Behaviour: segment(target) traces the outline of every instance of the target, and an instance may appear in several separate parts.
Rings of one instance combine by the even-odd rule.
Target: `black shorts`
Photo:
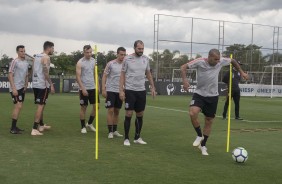
[[[214,118],[216,113],[218,101],[218,96],[208,97],[204,97],[196,93],[194,93],[192,100],[190,104],[190,106],[196,106],[201,108],[202,112],[206,117],[210,117]]]
[[[125,90],[125,110],[134,110],[136,112],[140,112],[145,110],[146,100],[146,90],[144,91],[139,91]]]
[[[87,90],[88,94],[88,96],[84,96],[82,93],[82,90],[79,90],[80,105],[83,106],[88,106],[88,100],[90,104],[96,104],[96,100],[95,95],[96,90],[94,89],[89,89],[91,90]],[[100,103],[100,100],[98,95],[98,103]]]
[[[50,92],[49,88],[42,89],[38,88],[33,88],[34,96],[34,103],[36,104],[45,105],[48,98],[49,90]]]
[[[119,93],[115,92],[108,92],[107,90],[107,97],[105,103],[105,107],[108,108],[114,108],[112,107],[120,109],[122,106],[122,102],[119,97]]]
[[[13,103],[15,104],[19,102],[24,102],[25,94],[24,88],[22,88],[18,90],[17,89],[18,95],[16,96],[15,97],[11,91],[10,93],[12,97]]]

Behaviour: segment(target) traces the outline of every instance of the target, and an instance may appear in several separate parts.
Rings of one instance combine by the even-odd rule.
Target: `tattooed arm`
[[[46,56],[42,58],[43,74],[44,72],[45,79],[50,85],[51,89],[51,93],[55,93],[54,85],[53,84],[49,75],[50,58],[49,56],[48,56]]]

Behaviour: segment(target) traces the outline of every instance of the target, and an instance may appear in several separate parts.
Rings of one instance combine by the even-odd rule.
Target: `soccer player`
[[[34,93],[34,103],[37,104],[37,109],[35,114],[34,123],[31,133],[31,135],[36,136],[43,135],[42,131],[47,130],[48,130],[52,127],[43,123],[43,113],[50,90],[52,94],[55,93],[54,85],[53,84],[49,75],[50,65],[50,55],[52,55],[54,51],[54,43],[50,42],[51,41],[46,41],[43,46],[43,53],[35,55],[33,66],[32,85]]]
[[[125,101],[125,109],[126,111],[124,123],[125,136],[124,145],[126,146],[130,146],[129,135],[130,125],[132,116],[134,110],[136,114],[135,125],[135,132],[134,143],[141,144],[147,144],[140,136],[141,131],[143,123],[143,118],[146,102],[145,76],[145,74],[150,83],[151,87],[151,95],[155,98],[155,89],[154,84],[150,70],[149,62],[149,58],[143,54],[144,50],[144,44],[141,40],[137,40],[134,44],[135,53],[125,57],[121,72],[120,81],[119,93],[121,101]]]
[[[97,103],[95,97],[95,87],[94,74],[95,60],[92,56],[92,49],[90,45],[85,45],[83,48],[84,57],[80,59],[77,63],[76,68],[76,79],[80,89],[79,91],[80,103],[81,108],[80,111],[81,133],[83,134],[87,133],[86,127],[90,129],[90,130],[94,132],[96,131],[93,125],[93,122],[95,118],[96,108],[95,104]],[[93,107],[87,124],[85,126],[85,120],[86,112],[88,104],[88,100]]]
[[[27,61],[25,59],[25,47],[22,45],[20,45],[16,47],[16,51],[18,55],[18,57],[12,61],[10,65],[8,77],[10,84],[10,88],[9,90],[13,100],[14,106],[12,113],[12,123],[10,131],[11,134],[21,134],[22,129],[18,128],[17,126],[17,122],[20,112],[22,108],[25,96],[25,92],[27,88],[28,84],[28,69],[29,65]]]
[[[187,91],[190,85],[186,77],[187,69],[189,68],[197,70],[197,86],[191,102],[190,104],[189,113],[192,124],[197,134],[195,141],[193,142],[193,146],[198,146],[201,151],[202,155],[208,155],[206,144],[208,138],[211,132],[212,125],[216,112],[218,101],[218,75],[222,67],[230,64],[231,63],[240,73],[243,78],[248,79],[248,74],[244,73],[239,64],[234,59],[226,58],[221,58],[219,50],[215,49],[211,49],[208,54],[208,58],[199,58],[189,62],[181,66],[181,74],[183,82],[183,88]],[[198,116],[200,111],[204,114],[205,118],[205,125],[202,133]]]
[[[105,105],[108,110],[107,111],[107,122],[109,134],[108,133],[108,138],[112,138],[115,136],[120,137],[124,137],[117,130],[117,126],[119,118],[119,112],[122,106],[122,102],[120,98],[119,97],[119,83],[122,65],[124,58],[126,54],[126,49],[120,46],[117,50],[117,58],[109,62],[106,67],[102,78],[102,96],[106,98],[106,102]]]
[[[238,120],[242,120],[244,119],[239,116],[240,96],[240,92],[239,83],[241,79],[240,72],[237,71],[236,68],[233,67],[232,70],[232,82],[231,99],[232,97],[235,105],[235,119]],[[223,119],[226,119],[227,109],[228,111],[229,99],[227,94],[224,108],[223,115]],[[224,76],[222,81],[226,84],[229,89],[229,85],[230,71],[227,71]],[[239,65],[242,65],[240,61],[237,61]],[[229,93],[229,90],[228,91]]]

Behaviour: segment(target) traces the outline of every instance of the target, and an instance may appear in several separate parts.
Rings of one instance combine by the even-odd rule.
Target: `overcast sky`
[[[282,27],[282,2],[278,0],[270,0],[266,1],[256,0],[157,0],[140,0],[136,1],[124,0],[54,0],[0,0],[0,54],[6,54],[12,57],[16,56],[15,47],[20,44],[26,45],[26,52],[32,55],[36,53],[42,52],[42,46],[44,41],[48,40],[55,42],[55,49],[58,53],[62,52],[69,53],[72,51],[81,50],[84,44],[98,45],[99,52],[114,50],[120,46],[124,46],[130,54],[133,50],[133,42],[138,39],[144,40],[145,46],[145,54],[151,53],[153,49],[154,37],[154,14],[165,14],[188,17],[260,24],[278,26]],[[163,40],[182,41],[187,42],[191,41],[191,19],[187,19],[164,16],[160,16],[159,29],[159,39]],[[219,26],[217,21],[211,21],[196,19],[194,21],[193,41],[204,43],[218,43],[219,37]],[[251,24],[239,24],[226,22],[224,25],[225,30],[224,35],[225,44],[241,43],[246,45],[250,44],[252,39],[251,32],[252,28]],[[273,27],[261,26],[254,26],[253,43],[266,48],[273,46]],[[190,50],[190,44],[167,42],[159,42],[159,49],[167,48],[172,50],[178,49],[183,53],[188,53]],[[209,47],[218,47],[212,46],[195,45],[192,52],[206,52]],[[279,43],[281,49],[282,41],[282,28],[280,28],[280,36]]]

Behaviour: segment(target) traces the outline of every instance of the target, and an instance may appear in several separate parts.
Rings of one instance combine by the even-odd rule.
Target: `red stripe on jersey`
[[[12,72],[14,68],[16,63],[16,59],[14,59],[11,64],[9,71],[10,72]]]

